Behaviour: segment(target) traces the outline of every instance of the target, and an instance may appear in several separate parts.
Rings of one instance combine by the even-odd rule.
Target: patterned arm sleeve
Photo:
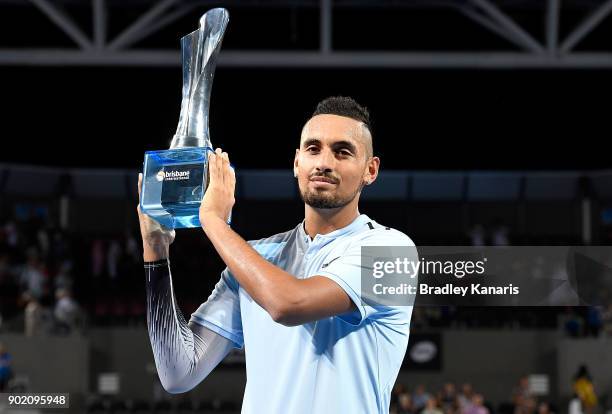
[[[163,261],[145,263],[147,306],[147,319],[148,331],[158,374],[163,387],[169,393],[182,393],[191,390],[205,378],[225,357],[233,347],[233,342],[199,324],[191,322],[187,324],[176,302],[168,259]]]

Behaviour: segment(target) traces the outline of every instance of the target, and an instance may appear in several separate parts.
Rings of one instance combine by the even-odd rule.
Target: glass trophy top
[[[181,107],[177,129],[168,150],[158,151],[146,151],[145,156],[140,206],[142,211],[163,225],[170,228],[185,228],[200,227],[199,216],[199,208],[206,188],[208,169],[208,152],[212,151],[209,130],[209,112],[210,96],[217,57],[229,19],[228,11],[219,7],[206,12],[200,19],[199,28],[181,39],[183,81]]]
[[[170,148],[189,146],[211,147],[209,132],[209,113],[210,97],[217,57],[229,18],[228,10],[217,8],[209,11],[200,18],[200,28],[182,38],[181,42],[183,77],[183,82],[181,108],[178,126]]]

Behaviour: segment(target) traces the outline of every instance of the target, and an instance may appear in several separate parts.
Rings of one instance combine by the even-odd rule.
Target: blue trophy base
[[[208,181],[207,171],[208,153],[213,151],[208,147],[189,147],[158,151],[147,151],[145,155],[140,205],[143,212],[161,224],[171,229],[200,227],[199,209]]]

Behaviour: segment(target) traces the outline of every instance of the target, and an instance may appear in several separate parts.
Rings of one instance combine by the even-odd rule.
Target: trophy
[[[142,211],[161,224],[171,229],[200,227],[199,209],[208,181],[208,154],[213,151],[209,133],[209,103],[216,62],[229,17],[227,10],[219,7],[205,13],[200,19],[199,29],[183,37],[181,43],[183,79],[182,98],[178,127],[168,150],[146,151],[143,167],[143,178],[140,202]]]

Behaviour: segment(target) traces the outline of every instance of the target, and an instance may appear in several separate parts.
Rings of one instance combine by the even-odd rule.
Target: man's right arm
[[[197,323],[187,323],[177,304],[174,293],[169,260],[169,247],[175,237],[175,231],[162,226],[142,212],[139,204],[137,209],[143,244],[143,257],[145,265],[147,307],[147,325],[159,378],[165,390],[171,393],[181,393],[192,389],[204,379],[232,349],[234,343],[215,332]],[[142,174],[139,174],[138,192],[140,197],[142,183]]]
[[[233,342],[218,334],[194,322],[187,323],[176,302],[168,260],[164,259],[160,261],[145,262],[147,305],[147,320],[148,330],[159,378],[165,390],[171,393],[182,393],[190,390],[198,384],[221,362],[234,346]]]

